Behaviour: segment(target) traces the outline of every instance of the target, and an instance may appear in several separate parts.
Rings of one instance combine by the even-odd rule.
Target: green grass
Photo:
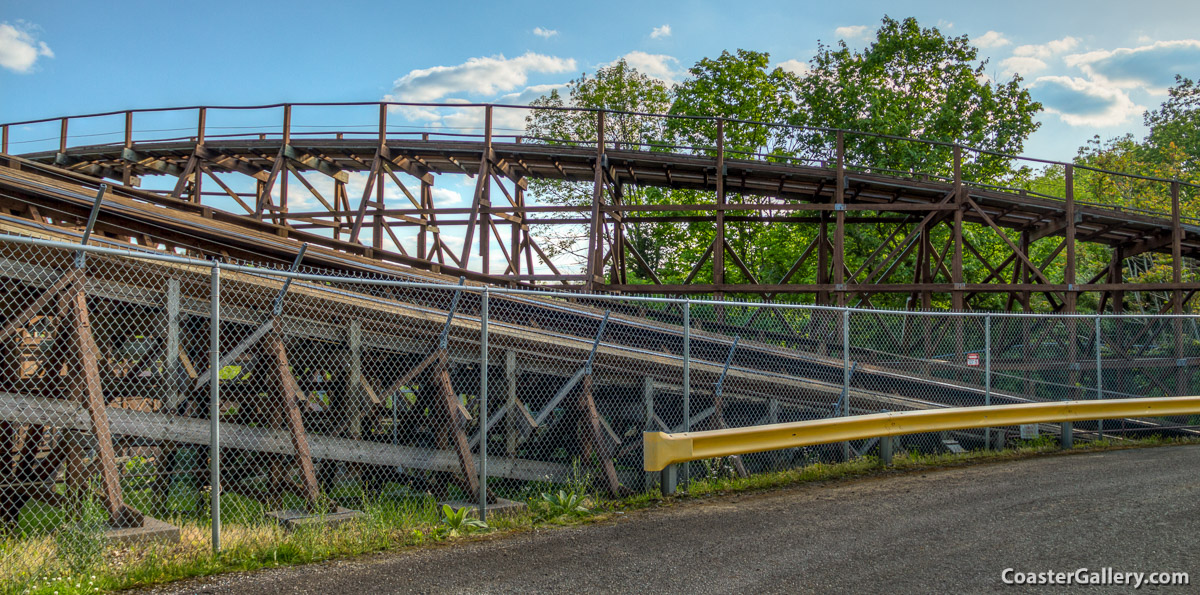
[[[223,496],[222,504],[226,520],[223,529],[224,551],[218,556],[210,552],[208,522],[195,515],[170,519],[181,528],[181,543],[115,548],[105,543],[94,511],[86,512],[79,521],[54,534],[0,538],[0,594],[41,593],[88,593],[129,588],[212,574],[301,564],[487,535],[498,536],[543,527],[600,522],[618,513],[735,493],[767,490],[799,485],[1012,460],[1060,452],[1055,441],[1042,439],[1020,443],[1008,450],[929,455],[898,452],[891,467],[882,467],[875,457],[862,457],[846,463],[816,463],[799,468],[755,474],[745,479],[718,474],[693,481],[687,492],[664,499],[656,490],[616,500],[604,499],[590,489],[589,475],[576,468],[574,478],[567,486],[529,485],[518,496],[531,505],[524,513],[490,518],[489,528],[451,531],[432,499],[404,493],[392,497],[371,499],[356,491],[347,491],[336,494],[344,505],[360,500],[354,507],[363,513],[358,519],[332,528],[313,526],[289,532],[263,520],[264,506],[236,495]],[[1181,444],[1200,444],[1200,440],[1150,438],[1080,443],[1068,453]]]

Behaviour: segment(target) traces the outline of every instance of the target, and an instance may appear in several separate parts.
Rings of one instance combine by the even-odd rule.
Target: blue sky
[[[991,59],[988,73],[999,80],[1019,71],[1048,110],[1040,116],[1044,124],[1027,145],[1027,155],[1064,159],[1093,134],[1143,133],[1141,111],[1159,105],[1175,72],[1200,77],[1200,3],[1196,2],[827,2],[510,2],[477,4],[454,2],[213,2],[209,3],[149,2],[108,3],[0,0],[0,122],[119,109],[204,104],[250,104],[289,101],[374,101],[385,97],[432,100],[525,101],[575,76],[623,56],[653,75],[676,81],[695,60],[739,47],[770,52],[774,62],[796,66],[811,59],[819,40],[862,45],[885,12],[896,18],[913,16],[950,34],[968,34]],[[456,115],[445,112],[403,115],[423,125],[452,125]]]

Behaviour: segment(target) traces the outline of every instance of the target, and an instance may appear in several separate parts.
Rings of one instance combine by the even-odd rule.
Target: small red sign
[[[977,353],[967,353],[967,366],[980,366],[980,355]]]

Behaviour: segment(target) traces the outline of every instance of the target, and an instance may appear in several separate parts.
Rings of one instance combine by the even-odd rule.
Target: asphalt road
[[[1192,587],[1142,587],[1143,592],[1190,591],[1200,584],[1200,447],[1168,447],[1067,455],[806,486],[752,495],[730,496],[636,512],[590,526],[549,529],[486,540],[301,567],[225,576],[169,586],[157,593],[252,593],[258,595],[306,593],[670,593],[792,593],[796,592],[951,593],[1048,591],[1054,587],[1006,586],[1000,578],[1006,567],[1022,572],[1094,570],[1190,572]],[[1129,592],[1131,587],[1072,589],[1089,592]]]

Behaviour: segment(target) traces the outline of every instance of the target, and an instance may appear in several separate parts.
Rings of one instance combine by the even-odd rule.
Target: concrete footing
[[[313,513],[309,511],[300,509],[292,509],[268,512],[266,516],[274,519],[287,530],[292,531],[301,527],[317,525],[324,526],[335,526],[353,519],[361,515],[360,511],[338,507],[335,511],[326,513]]]
[[[180,539],[180,529],[167,523],[149,516],[144,516],[142,526],[126,528],[111,528],[106,531],[105,535],[109,542],[122,545],[129,545],[156,542],[178,543]]]

